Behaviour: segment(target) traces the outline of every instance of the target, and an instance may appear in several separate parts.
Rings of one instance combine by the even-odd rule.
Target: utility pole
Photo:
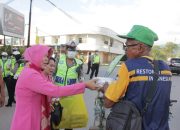
[[[31,46],[30,45],[30,39],[31,25],[31,16],[32,4],[32,0],[30,0],[30,5],[29,18],[29,22],[28,35],[27,47]]]

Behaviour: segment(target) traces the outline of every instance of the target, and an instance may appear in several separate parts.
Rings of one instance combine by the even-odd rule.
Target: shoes
[[[8,107],[12,107],[12,104],[8,103],[8,104],[4,106]]]

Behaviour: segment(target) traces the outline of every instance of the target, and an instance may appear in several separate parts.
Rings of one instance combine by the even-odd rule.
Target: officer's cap
[[[77,47],[77,43],[74,41],[70,41],[66,43],[66,46],[69,47],[75,47],[73,48]]]
[[[16,55],[20,55],[20,52],[18,51],[13,51],[13,53],[11,54]]]

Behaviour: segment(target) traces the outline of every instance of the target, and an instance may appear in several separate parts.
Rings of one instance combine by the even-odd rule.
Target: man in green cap
[[[150,56],[150,52],[154,42],[158,40],[157,34],[150,29],[144,26],[138,25],[134,25],[130,31],[127,35],[119,35],[119,37],[127,39],[125,43],[125,50],[128,60],[123,63],[118,73],[118,79],[114,82],[107,86],[104,86],[101,91],[105,92],[105,107],[109,108],[114,107],[114,104],[118,103],[119,99],[122,99],[130,101],[135,104],[135,105],[141,114],[145,110],[143,114],[142,125],[142,130],[169,130],[168,120],[169,114],[170,91],[171,89],[171,72],[167,64],[162,61],[158,60],[157,65],[159,69],[157,84],[153,95],[152,99],[145,108],[147,94],[150,87],[152,87],[154,75],[154,59]]]

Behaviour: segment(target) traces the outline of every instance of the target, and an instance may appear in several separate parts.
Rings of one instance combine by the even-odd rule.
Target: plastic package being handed
[[[96,77],[94,78],[98,80],[97,81],[96,84],[100,87],[104,87],[102,86],[106,83],[110,84],[111,82],[112,84],[113,78],[105,77]]]

